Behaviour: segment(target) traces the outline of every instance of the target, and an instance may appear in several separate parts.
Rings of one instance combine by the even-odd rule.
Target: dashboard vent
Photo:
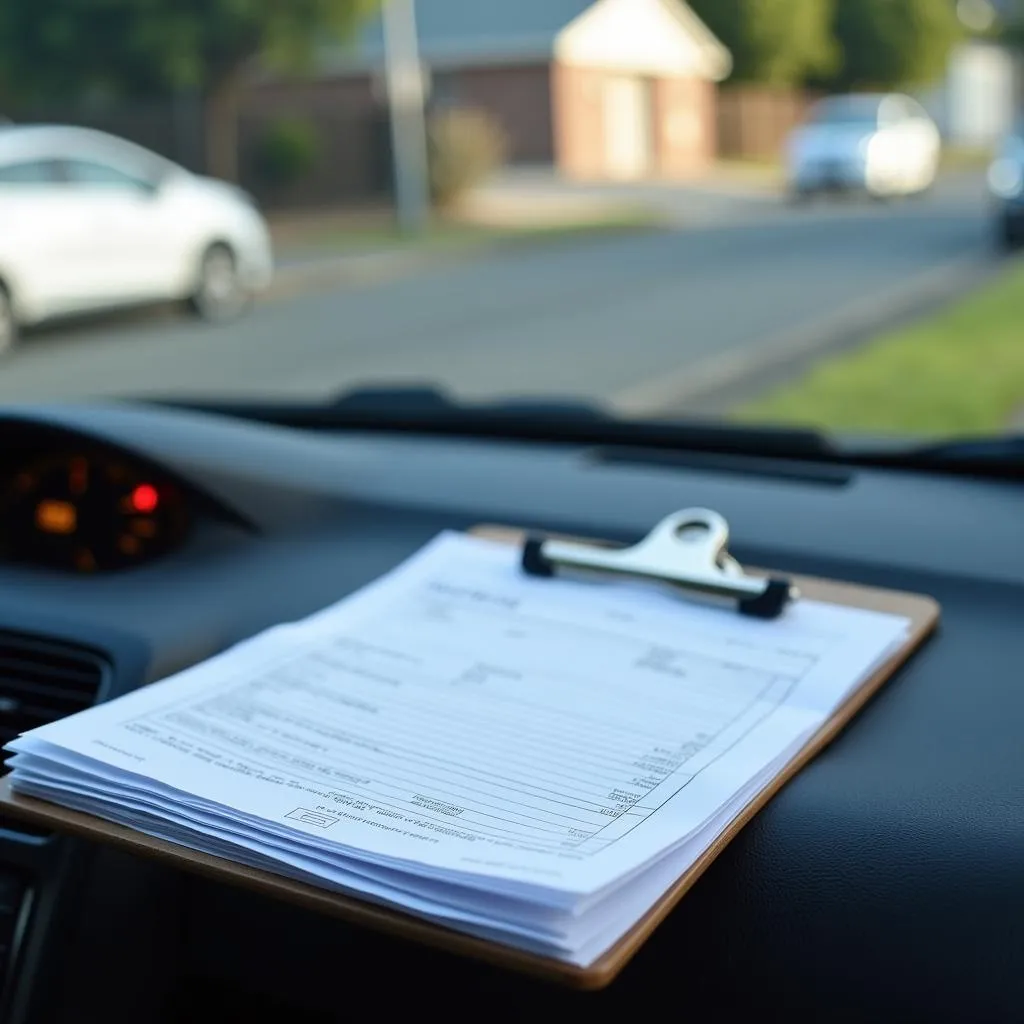
[[[19,876],[4,872],[0,874],[0,1015],[4,1014],[4,1005],[6,997],[6,987],[13,977],[13,971],[16,965],[17,946],[29,892],[27,887]]]
[[[0,747],[21,733],[87,708],[95,703],[109,671],[109,665],[100,656],[73,646],[0,630]],[[3,754],[0,758],[0,776],[9,756]]]

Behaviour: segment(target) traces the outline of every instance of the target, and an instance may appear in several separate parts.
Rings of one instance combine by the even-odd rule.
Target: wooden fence
[[[718,103],[718,131],[719,155],[726,158],[760,160],[774,160],[782,155],[786,138],[804,119],[815,97],[800,91],[737,86],[721,88]]]

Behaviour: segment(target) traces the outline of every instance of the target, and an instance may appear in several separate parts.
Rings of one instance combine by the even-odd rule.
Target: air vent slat
[[[0,657],[9,656],[19,659],[25,659],[35,663],[52,665],[55,670],[65,669],[74,672],[91,672],[103,664],[101,660],[85,651],[80,652],[72,648],[29,636],[12,638],[12,633],[0,634]]]
[[[10,654],[0,653],[0,675],[29,679],[43,684],[50,683],[58,683],[66,687],[80,690],[84,692],[95,689],[102,675],[102,671],[99,665],[78,670],[69,669],[63,665],[51,665],[44,662],[34,661],[27,658],[13,658]]]
[[[0,720],[5,710],[21,703],[38,703],[42,702],[63,714],[69,714],[89,706],[93,703],[95,690],[90,694],[64,690],[58,685],[37,684],[29,681],[11,678],[0,673]]]

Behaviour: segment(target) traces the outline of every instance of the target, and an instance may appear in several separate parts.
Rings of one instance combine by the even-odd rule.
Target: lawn
[[[803,378],[736,410],[735,417],[748,421],[769,422],[818,427],[836,431],[933,435],[1002,432],[1024,412],[1024,265],[1015,263],[990,284],[968,297],[905,328],[886,333],[854,351],[819,364]]]

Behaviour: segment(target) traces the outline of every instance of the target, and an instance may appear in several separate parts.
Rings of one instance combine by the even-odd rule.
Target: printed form
[[[760,622],[688,603],[640,585],[534,580],[521,574],[515,548],[459,534],[444,534],[402,566],[365,589],[304,621],[279,627],[162,683],[27,734],[10,745],[15,790],[73,805],[190,845],[357,892],[477,930],[580,959],[624,932],[694,859],[904,637],[909,623],[900,617],[802,601],[777,622]],[[661,862],[657,886],[641,879]]]

